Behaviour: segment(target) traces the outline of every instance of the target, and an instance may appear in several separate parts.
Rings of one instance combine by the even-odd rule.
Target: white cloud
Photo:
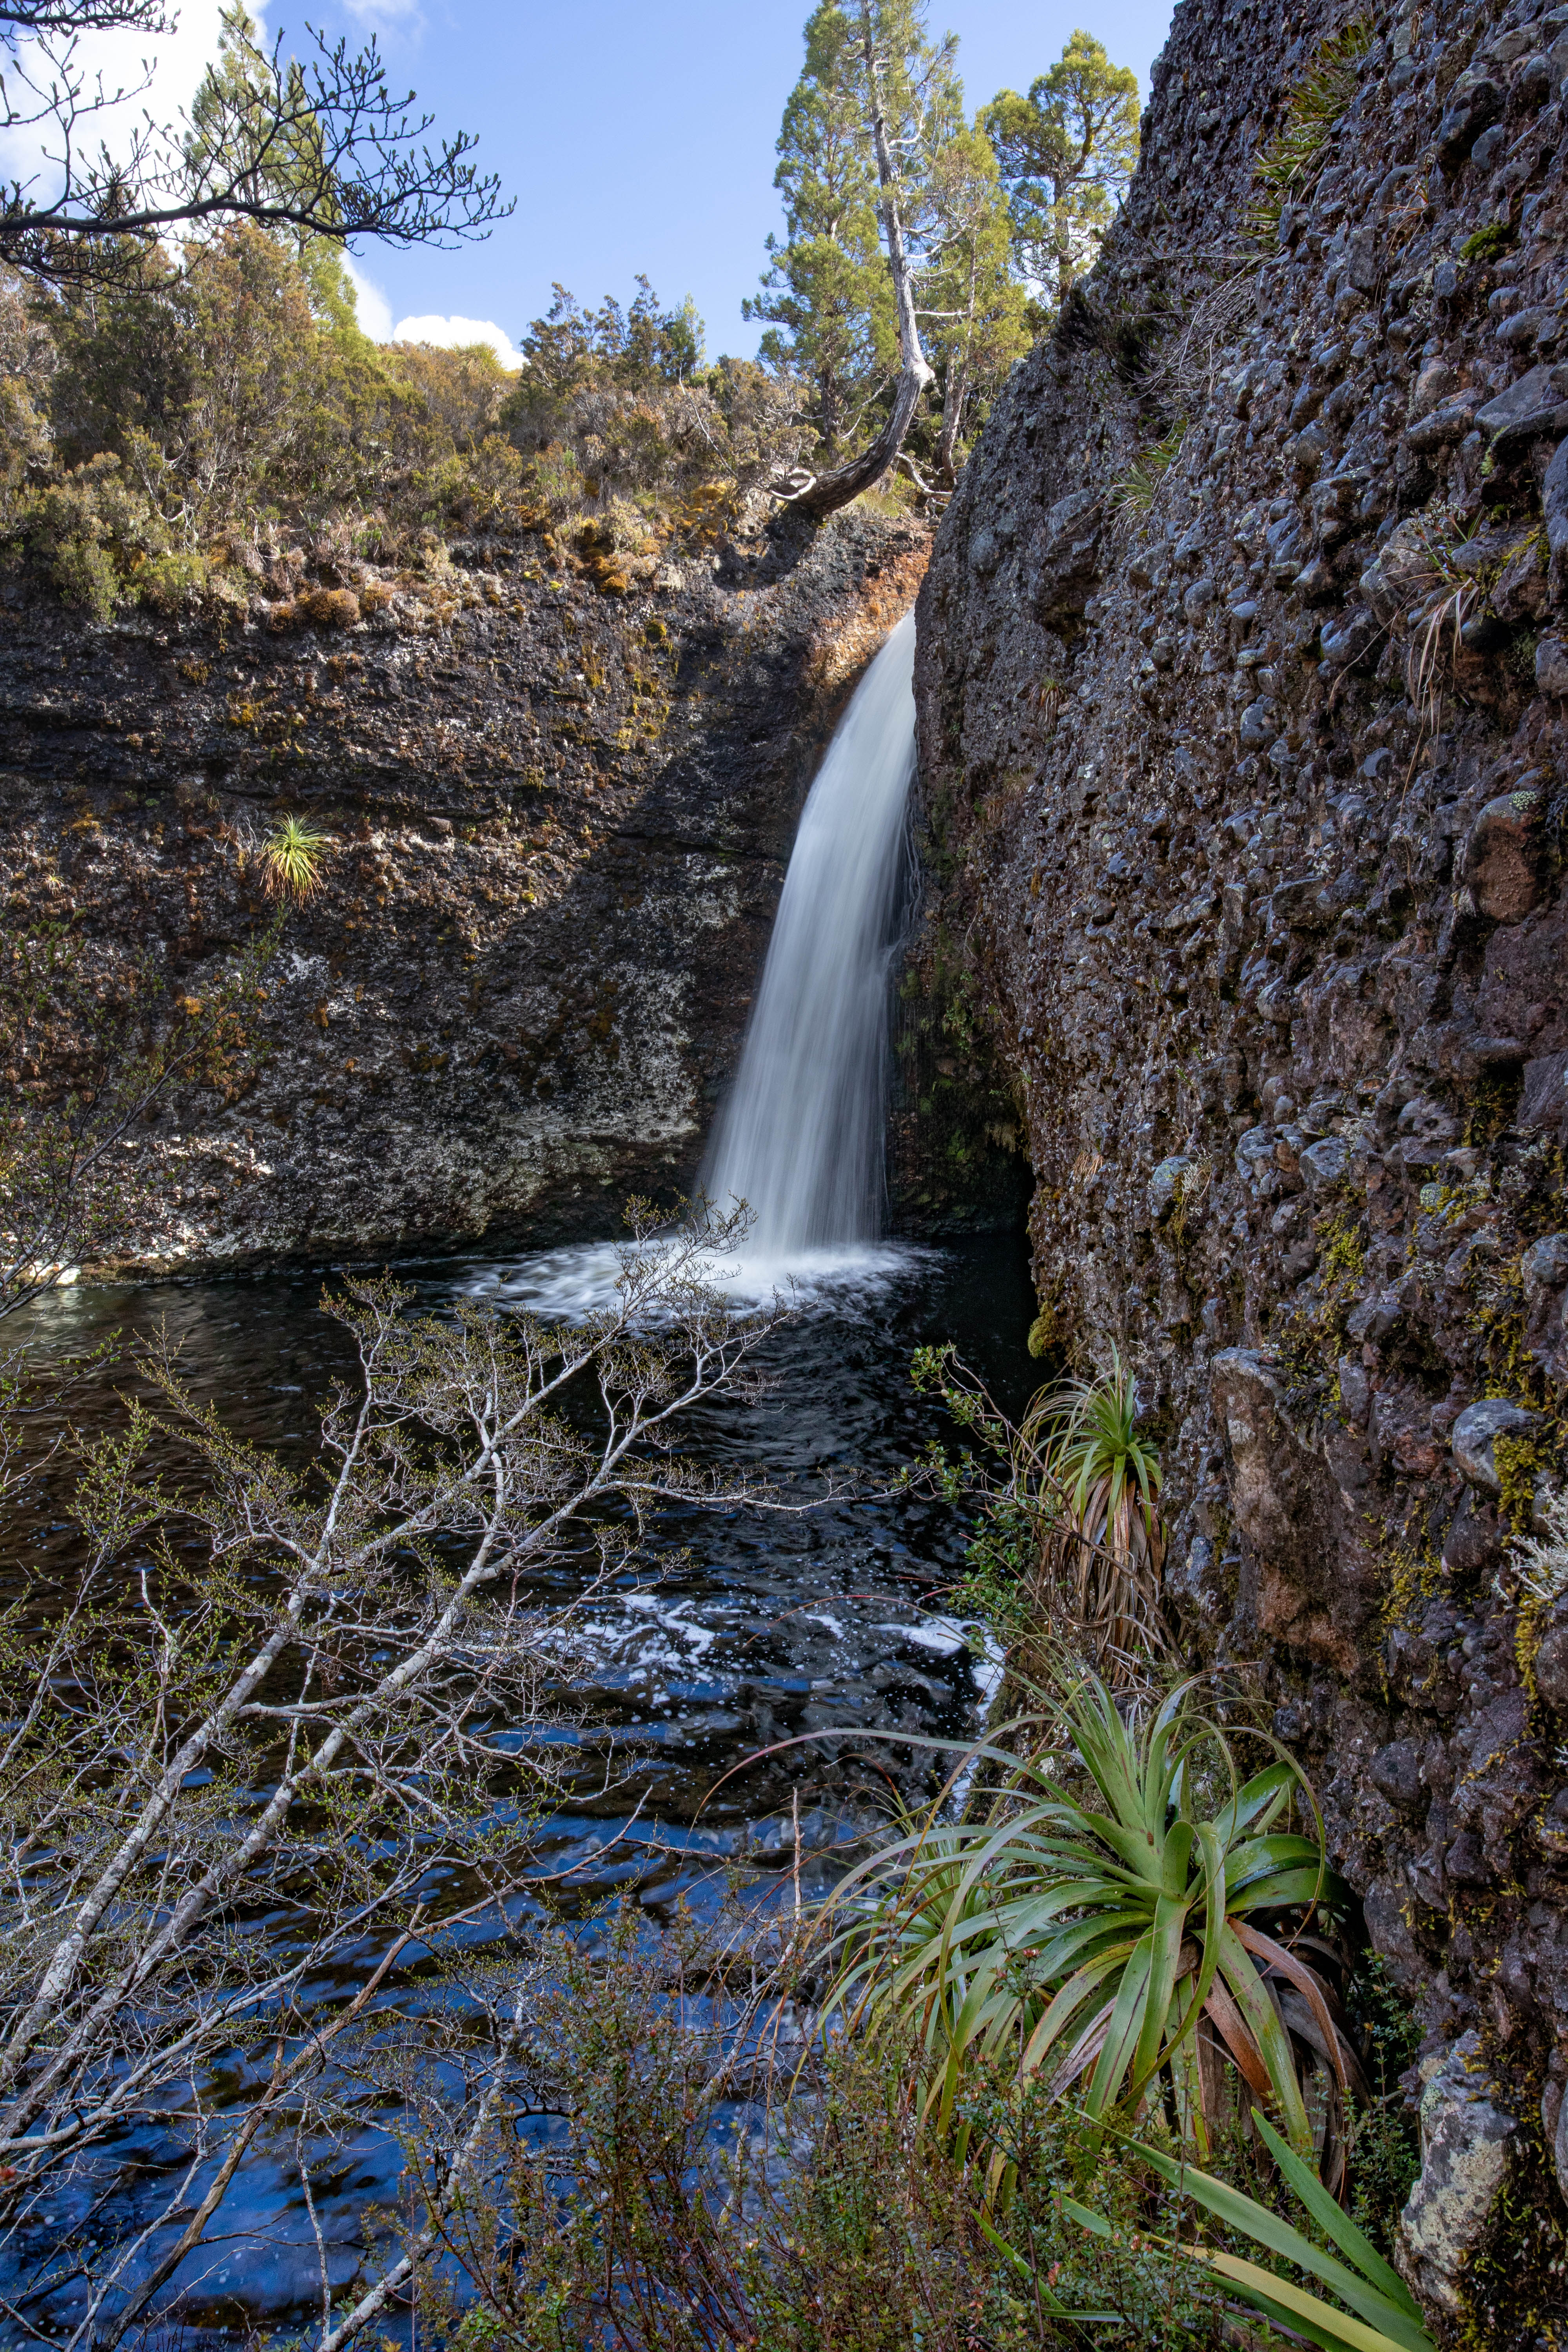
[[[344,0],[348,11],[355,19],[375,30],[383,30],[394,26],[419,27],[423,22],[419,0]]]
[[[362,269],[352,254],[345,250],[342,257],[345,273],[354,295],[358,323],[363,333],[375,342],[384,343],[393,339],[392,310],[387,299]]]
[[[521,354],[516,351],[507,334],[493,322],[456,316],[422,315],[405,318],[396,324],[393,341],[428,343],[440,348],[452,348],[478,343],[488,343],[495,352],[503,367],[515,372],[524,365]]]
[[[74,37],[72,72],[80,74],[89,93],[100,81],[106,95],[123,89],[135,94],[91,118],[83,144],[95,150],[100,136],[114,153],[122,152],[146,113],[158,124],[174,124],[191,102],[219,42],[222,0],[181,0],[174,31],[160,39],[137,32],[86,32]],[[19,127],[0,136],[0,175],[34,183],[33,194],[46,198],[58,184],[47,151],[58,146],[58,133],[46,123]],[[25,40],[18,47],[18,68],[45,87],[54,77],[37,41]],[[250,11],[266,38],[258,6]],[[17,88],[15,100],[22,107],[26,93]],[[151,86],[142,89],[148,68],[152,69]]]

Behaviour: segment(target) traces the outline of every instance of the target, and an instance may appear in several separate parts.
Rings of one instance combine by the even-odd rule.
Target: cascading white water
[[[743,1199],[755,1219],[745,1247],[748,1259],[785,1265],[830,1257],[875,1239],[881,1205],[891,934],[903,867],[906,805],[915,763],[912,677],[915,630],[912,613],[893,631],[858,686],[810,791],[798,831],[734,1087],[715,1130],[703,1173],[703,1191],[720,1211]]]

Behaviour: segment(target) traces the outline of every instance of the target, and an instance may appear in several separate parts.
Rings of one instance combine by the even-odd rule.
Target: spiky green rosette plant
[[[304,902],[321,887],[322,862],[329,845],[328,835],[291,814],[282,817],[262,846],[262,859],[269,896]]]
[[[987,1471],[972,1459],[938,1463],[948,1493],[979,1504],[983,1520],[970,1553],[974,1566],[1016,1582],[1024,1601],[1029,1648],[1038,1643],[1037,1629],[1119,1682],[1142,1680],[1150,1658],[1169,1647],[1160,1603],[1164,1533],[1157,1505],[1163,1476],[1157,1448],[1141,1428],[1134,1375],[1113,1346],[1107,1371],[1094,1379],[1071,1379],[1039,1390],[1016,1426],[951,1347],[918,1350],[911,1370],[916,1387],[936,1390],[954,1419],[1000,1460],[1000,1471]]]
[[[1096,2125],[1157,2098],[1200,2158],[1207,2158],[1215,2120],[1253,2101],[1277,2114],[1291,2146],[1315,2162],[1318,2137],[1301,2084],[1315,2054],[1326,2063],[1331,2109],[1362,2082],[1334,1987],[1308,1953],[1327,1948],[1302,1935],[1302,1920],[1347,1906],[1350,1892],[1326,1865],[1321,1839],[1280,1826],[1305,1783],[1284,1757],[1238,1786],[1230,1745],[1184,1684],[1154,1710],[1130,1706],[1125,1720],[1107,1683],[1090,1673],[1042,1704],[1026,1759],[988,1743],[980,1750],[1000,1775],[986,1822],[949,1824],[932,1817],[850,1874],[837,1893],[837,2007],[868,2031],[913,2032],[928,2063],[923,2113],[940,2130],[967,2132],[958,2115],[964,2090],[978,2080],[1044,2081],[1047,2098],[1068,2095]],[[1326,2174],[1338,2188],[1343,2154],[1331,2115],[1324,2124]],[[1213,1785],[1224,1799],[1207,1807],[1198,1791]]]
[[[1038,1463],[1044,1487],[1061,1506],[1046,1517],[1039,1562],[1042,1580],[1070,1593],[1078,1625],[1090,1633],[1100,1649],[1112,1656],[1139,1657],[1163,1645],[1159,1601],[1164,1533],[1156,1503],[1163,1478],[1156,1449],[1138,1427],[1138,1403],[1133,1375],[1113,1346],[1109,1371],[1097,1380],[1073,1379],[1039,1392],[1031,1402],[1020,1429],[1024,1444]]]

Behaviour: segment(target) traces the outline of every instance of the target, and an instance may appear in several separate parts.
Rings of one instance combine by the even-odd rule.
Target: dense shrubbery
[[[66,597],[104,616],[135,600],[168,610],[201,596],[242,605],[265,590],[286,596],[306,571],[306,537],[319,574],[323,534],[342,565],[360,554],[396,554],[421,531],[520,501],[525,461],[498,428],[511,382],[491,352],[377,349],[359,331],[335,257],[292,257],[264,231],[242,224],[175,262],[148,262],[133,286],[89,287],[26,299],[18,280],[0,284],[0,545],[40,562]]]
[[[748,362],[700,367],[700,325],[687,310],[662,318],[647,282],[627,313],[613,302],[586,314],[564,293],[528,338],[528,372],[512,377],[488,347],[375,346],[360,331],[338,257],[320,246],[295,255],[263,230],[243,223],[183,256],[142,263],[133,282],[30,294],[16,278],[0,283],[0,557],[31,557],[68,600],[106,619],[122,605],[264,607],[273,624],[348,625],[395,593],[366,567],[430,569],[446,534],[509,527],[540,530],[608,590],[628,586],[627,562],[649,564],[669,536],[707,538],[798,445],[787,381]]]

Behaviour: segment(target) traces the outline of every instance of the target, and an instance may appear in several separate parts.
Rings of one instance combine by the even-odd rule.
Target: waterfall
[[[905,810],[915,763],[912,690],[915,629],[912,613],[900,623],[869,667],[832,740],[803,813],[734,1087],[715,1130],[703,1172],[703,1189],[719,1210],[744,1199],[754,1217],[745,1255],[771,1263],[831,1255],[876,1238],[882,1202],[889,967],[905,856]]]

